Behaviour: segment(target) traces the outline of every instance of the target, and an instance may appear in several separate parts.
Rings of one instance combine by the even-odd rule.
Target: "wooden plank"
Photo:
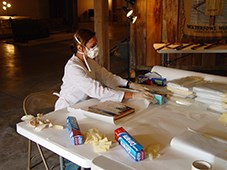
[[[202,65],[202,56],[203,58],[202,54],[193,54],[192,57],[192,61],[191,65],[193,66],[197,66],[197,67]]]
[[[202,65],[200,66],[205,67],[211,67],[215,66],[216,61],[215,63],[216,55],[217,54],[203,54],[202,57]]]
[[[159,49],[159,47],[160,48],[166,45],[165,43],[155,43],[153,44],[154,50],[155,48],[159,54],[160,53],[227,53],[227,44],[223,44],[215,46],[211,48],[206,49],[206,47],[208,47],[213,44],[211,43],[207,43],[205,44],[199,48],[195,49],[191,49],[191,48],[196,46],[199,44],[195,43],[182,43],[181,46],[182,44],[185,48],[176,50],[178,49],[175,48],[179,47],[179,44],[168,44],[168,47],[163,47],[165,48]]]
[[[135,54],[136,58],[136,65],[139,66],[143,65],[144,66],[152,66],[160,63],[160,54],[156,53],[156,52],[153,47],[153,43],[156,42],[160,42],[161,40],[161,15],[162,1],[156,0],[154,1],[145,0],[141,1],[137,1],[136,6],[136,14],[138,18],[135,24],[136,26],[135,31],[135,35],[132,35],[135,42],[136,50]]]
[[[151,1],[147,0],[147,14],[146,21],[147,25],[146,29],[147,31],[147,35],[146,44],[147,44],[146,51],[147,56],[146,57],[145,65],[148,66],[160,65],[161,57],[161,55],[157,53],[153,47],[153,44],[156,42],[160,42],[161,40],[161,35],[162,13],[162,1],[158,0],[155,0]]]
[[[216,65],[219,66],[225,66],[227,70],[227,54],[217,54],[216,57]]]
[[[163,40],[165,40],[169,42],[178,42],[180,41],[178,35],[178,18],[179,4],[179,0],[163,0],[163,22],[162,22],[164,30],[163,28],[162,32],[163,30],[162,34],[167,36],[168,37],[163,37]],[[164,25],[165,23],[165,27]]]
[[[135,5],[136,5],[136,8],[133,9],[136,10],[135,13],[138,17],[138,18],[135,24],[135,29],[136,33],[135,36],[136,54],[136,65],[145,65],[146,51],[146,31],[147,33],[146,26],[146,14],[147,10],[146,1],[148,0],[145,0],[141,1],[137,1]]]
[[[175,43],[180,41],[178,35],[178,17],[179,5],[179,1],[177,0],[163,0],[163,10],[162,29],[162,41],[165,42],[175,42]],[[174,55],[170,55],[169,60],[174,62],[171,63],[171,65],[173,65],[177,66],[180,61],[182,62],[184,60],[179,60],[179,55],[173,54]]]

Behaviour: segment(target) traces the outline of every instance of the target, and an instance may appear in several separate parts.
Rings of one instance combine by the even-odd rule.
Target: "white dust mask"
[[[95,46],[94,47],[89,49],[86,47],[87,52],[87,56],[92,59],[93,59],[98,56],[99,50],[98,46],[97,45]]]
[[[88,49],[87,47],[82,44],[76,36],[75,34],[74,36],[75,40],[80,44],[86,48],[87,52],[87,56],[92,59],[93,59],[98,56],[99,50],[98,46],[96,45],[92,48]]]

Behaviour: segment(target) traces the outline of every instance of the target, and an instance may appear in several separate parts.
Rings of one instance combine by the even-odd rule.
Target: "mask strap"
[[[86,67],[87,67],[89,72],[91,72],[91,70],[88,63],[84,53],[79,51],[78,52],[78,53],[83,55],[83,58],[85,62]]]
[[[84,53],[83,52],[77,51],[78,53],[83,55],[83,58],[85,62],[86,66],[87,67],[89,72],[91,72],[91,70],[88,63]],[[75,34],[74,36],[75,40],[80,44],[83,45],[81,43],[76,36]]]
[[[83,58],[87,67],[89,72],[91,72],[91,70],[88,63],[86,58],[84,54],[83,53]]]
[[[85,47],[87,51],[88,50],[89,50],[87,47],[82,44],[76,36],[75,34],[74,36],[75,40],[81,45]],[[96,46],[97,46],[97,45],[96,44]]]
[[[82,44],[76,36],[75,34],[74,36],[75,40],[81,45],[85,47],[87,51],[88,50],[89,50],[86,46],[82,45]],[[96,45],[95,48],[97,45],[96,43]],[[93,48],[94,48],[94,47],[93,46]]]
[[[77,52],[77,53],[85,55],[84,54],[84,52],[78,51]]]
[[[78,38],[77,39],[76,35],[74,35],[75,40],[80,44],[82,45]]]

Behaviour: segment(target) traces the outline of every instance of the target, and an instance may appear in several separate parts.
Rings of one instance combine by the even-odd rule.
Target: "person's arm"
[[[150,90],[141,84],[132,82],[128,82],[127,85],[127,87],[135,90],[145,92],[149,91]]]
[[[96,74],[96,78],[105,85],[112,88],[120,87],[124,87],[133,89],[138,91],[142,91],[145,92],[150,90],[148,89],[142,85],[137,83],[131,82],[116,75],[108,71],[108,70],[101,66],[97,63],[95,61],[91,61],[92,64],[94,69],[95,69]]]
[[[132,99],[133,95],[133,93],[131,92],[125,92],[124,95],[123,100],[125,100]]]
[[[119,101],[119,102],[123,100],[124,94],[124,92],[122,91],[114,90],[110,88],[103,86],[101,82],[94,79],[88,74],[86,69],[85,69],[80,65],[73,64],[68,70],[70,75],[70,83],[75,85],[75,88],[81,89],[79,90],[84,93],[88,96],[92,98],[96,98],[100,100],[106,100]]]
[[[94,69],[95,69],[96,78],[106,86],[107,86],[111,88],[115,88],[121,86],[126,86],[126,85],[128,81],[126,79],[122,78],[121,77],[117,75],[112,73],[105,68],[101,66],[97,63],[95,61],[91,61],[93,68]]]
[[[140,100],[142,99],[147,100],[151,103],[156,103],[158,102],[154,99],[154,95],[153,95],[149,92],[125,92],[124,95],[123,100],[134,99]]]

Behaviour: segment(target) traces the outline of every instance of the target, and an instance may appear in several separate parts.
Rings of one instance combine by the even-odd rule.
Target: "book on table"
[[[119,119],[125,116],[135,112],[135,109],[131,107],[126,105],[126,104],[120,102],[110,101],[104,101],[106,102],[101,102],[99,103],[88,107],[88,111],[100,114],[102,115],[114,117],[114,121],[115,120]]]

